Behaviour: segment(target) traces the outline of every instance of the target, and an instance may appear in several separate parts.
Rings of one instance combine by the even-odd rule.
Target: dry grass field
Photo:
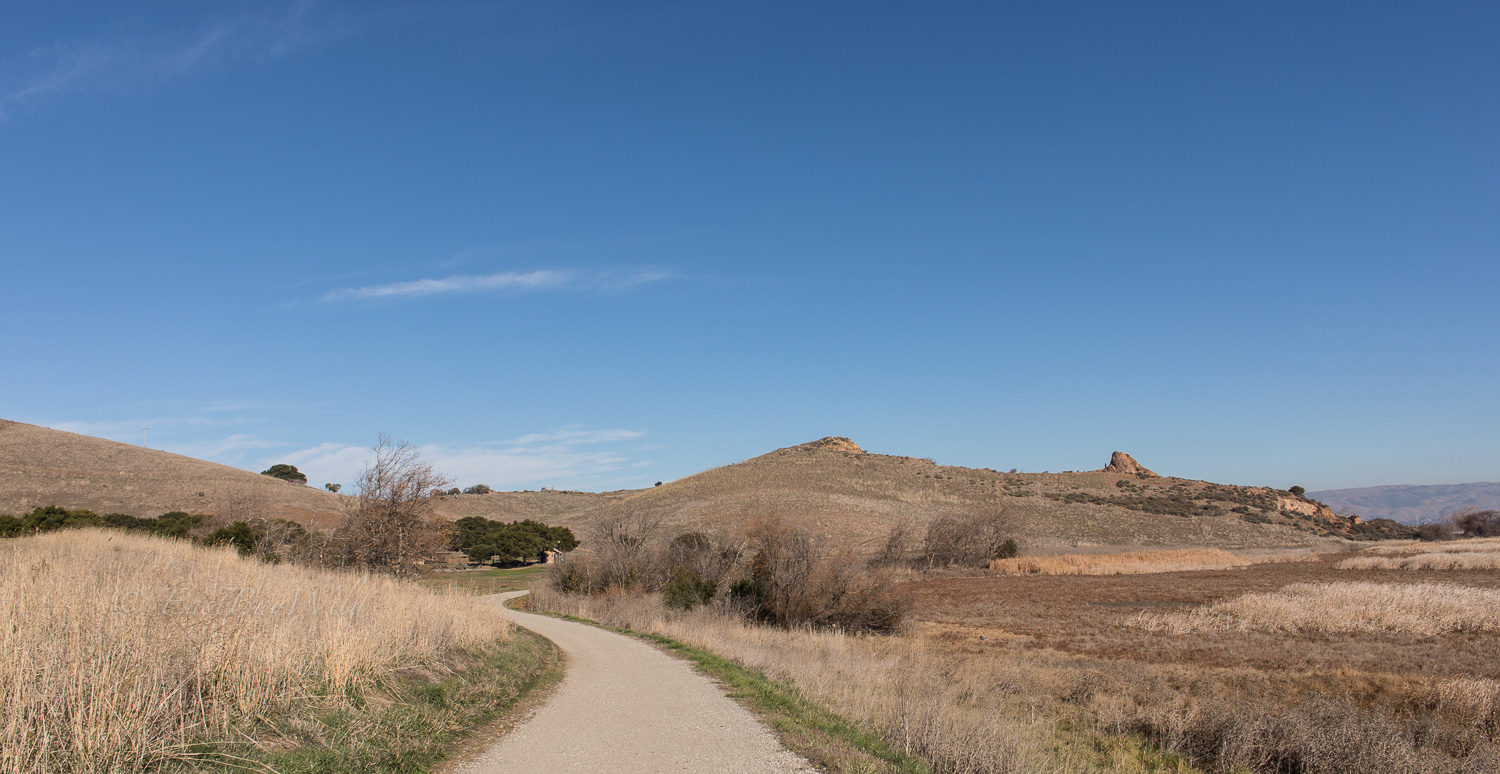
[[[1486,538],[1437,543],[1423,543],[1412,541],[1402,541],[1377,546],[1339,563],[1340,569],[1369,570],[1500,570],[1500,538]]]
[[[1340,554],[1292,562],[1270,562],[1222,569],[1107,575],[996,575],[915,579],[897,586],[913,602],[916,620],[903,636],[878,637],[752,626],[720,610],[665,611],[656,597],[615,594],[598,597],[563,596],[535,586],[538,606],[662,635],[713,651],[799,688],[806,696],[878,732],[887,742],[930,761],[936,771],[988,772],[1189,771],[1240,772],[1489,772],[1500,770],[1500,650],[1500,572],[1472,571],[1454,586],[1451,573],[1339,570]]]
[[[1218,570],[1263,563],[1316,560],[1317,555],[1309,551],[1262,553],[1236,553],[1220,549],[1181,549],[1168,550],[1020,557],[993,560],[988,568],[999,575],[1107,575],[1140,574],[1202,570]]]
[[[442,670],[456,652],[484,647],[509,636],[509,620],[491,604],[472,597],[443,596],[383,577],[328,572],[241,560],[232,549],[205,549],[188,543],[93,530],[66,531],[0,542],[0,772],[136,772],[174,762],[192,764],[196,741],[222,739],[243,721],[275,715],[290,702],[318,698],[325,711],[335,711],[408,668]]]
[[[1500,660],[1500,572],[1477,570],[1461,574],[1413,569],[1400,572],[1340,568],[1348,554],[1328,554],[1311,561],[1257,564],[1238,568],[1108,576],[1035,575],[924,579],[902,584],[920,618],[915,635],[985,670],[999,669],[991,659],[1017,659],[1053,676],[1028,683],[1101,728],[1134,729],[1211,767],[1214,760],[1237,762],[1250,771],[1500,771]],[[1354,759],[1336,751],[1353,745],[1377,757]]]

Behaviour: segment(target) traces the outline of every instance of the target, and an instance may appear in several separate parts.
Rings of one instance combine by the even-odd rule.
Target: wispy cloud
[[[428,278],[377,285],[337,289],[326,293],[322,300],[330,302],[353,300],[391,300],[455,294],[471,294],[506,291],[519,292],[549,290],[565,290],[611,294],[627,292],[641,286],[675,278],[671,270],[649,267],[630,269],[595,270],[537,270],[526,272],[510,271],[479,275],[455,275],[439,278]]]
[[[134,93],[198,76],[213,69],[243,64],[261,64],[305,47],[345,35],[353,28],[349,21],[325,15],[314,17],[312,4],[300,1],[230,18],[208,20],[190,28],[168,31],[121,33],[100,37],[62,39],[35,46],[23,58],[0,62],[8,76],[0,84],[0,122],[14,114],[71,93]]]
[[[623,481],[639,483],[640,479],[618,474],[648,468],[652,462],[632,458],[628,453],[599,445],[642,437],[645,433],[628,430],[595,429],[571,426],[553,432],[530,434],[509,442],[463,446],[432,444],[419,447],[423,459],[459,485],[485,484],[498,489],[516,489],[535,486],[586,487]],[[342,483],[353,483],[371,458],[370,447],[348,444],[324,443],[314,447],[278,455],[275,461],[293,463],[313,480]]]

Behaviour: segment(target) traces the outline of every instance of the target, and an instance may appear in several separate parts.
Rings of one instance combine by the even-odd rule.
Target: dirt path
[[[721,772],[751,774],[816,771],[803,759],[783,749],[774,736],[746,710],[728,698],[711,680],[695,672],[690,666],[642,642],[594,627],[532,614],[512,612],[518,624],[554,641],[567,656],[565,679],[548,702],[485,753],[455,769],[461,774],[499,774],[503,772],[605,772],[625,774],[636,772]],[[503,601],[526,593],[512,592],[494,597]]]

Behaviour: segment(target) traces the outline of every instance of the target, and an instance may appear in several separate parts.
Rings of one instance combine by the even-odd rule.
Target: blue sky
[[[289,460],[319,482],[350,482],[378,432],[413,441],[461,485],[603,489],[648,485],[826,435],[848,435],[871,451],[932,457],[942,463],[1032,471],[1099,468],[1120,448],[1162,473],[1232,483],[1319,488],[1500,479],[1500,304],[1500,8],[1491,3],[954,3],[182,3],[38,3],[7,9],[0,36],[0,299],[6,311],[0,417],[140,442],[255,470]]]

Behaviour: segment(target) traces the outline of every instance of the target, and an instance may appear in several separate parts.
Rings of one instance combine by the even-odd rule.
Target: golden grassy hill
[[[1103,472],[1029,474],[937,465],[927,459],[867,453],[847,438],[830,438],[784,449],[648,489],[598,493],[549,490],[437,497],[433,509],[448,520],[474,516],[506,521],[533,519],[571,527],[586,539],[589,526],[604,517],[629,511],[658,521],[664,537],[696,530],[737,538],[745,522],[773,514],[862,552],[878,548],[894,525],[906,524],[918,540],[935,517],[1002,512],[1027,553],[1048,553],[1095,545],[1252,547],[1308,544],[1347,535],[1349,524],[1319,505],[1267,488],[1229,486],[1176,478]],[[145,516],[176,510],[235,518],[235,509],[321,527],[333,526],[342,515],[340,495],[189,457],[21,423],[0,421],[0,513],[22,514],[41,504]]]
[[[237,510],[254,510],[265,516],[289,519],[316,526],[331,526],[341,515],[341,496],[319,489],[185,456],[22,423],[0,420],[0,513],[19,515],[39,506],[56,505],[72,509],[86,508],[101,514],[118,513],[149,517],[172,511],[226,515]]]
[[[691,530],[732,535],[748,520],[773,514],[859,550],[871,551],[881,546],[892,527],[905,522],[919,539],[930,521],[941,516],[1001,511],[1027,552],[1048,552],[1093,545],[1244,547],[1306,545],[1347,535],[1349,525],[1326,508],[1268,488],[1230,486],[1176,478],[1097,472],[1028,474],[938,465],[927,459],[866,453],[846,438],[832,438],[778,450],[740,463],[712,469],[659,487],[614,495],[555,515],[555,522],[584,532],[595,519],[627,509],[655,517],[669,535]],[[480,497],[498,502],[508,495],[494,494]]]

